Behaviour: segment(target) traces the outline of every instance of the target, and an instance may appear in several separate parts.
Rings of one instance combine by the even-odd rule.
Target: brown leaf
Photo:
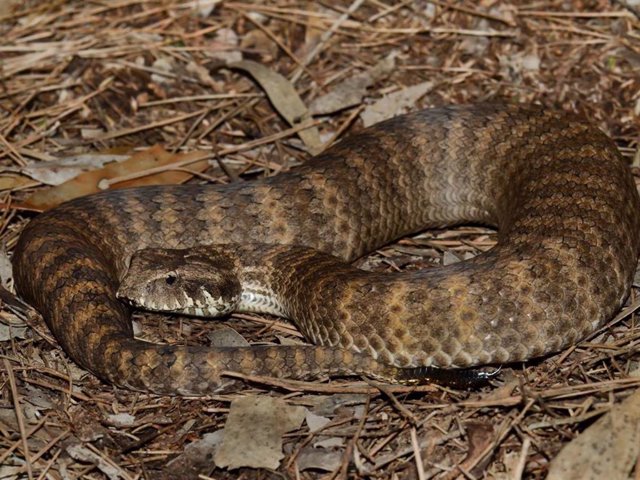
[[[363,121],[365,127],[372,125],[386,119],[405,113],[410,109],[414,108],[417,101],[434,87],[433,82],[428,81],[419,84],[410,86],[384,96],[375,103],[367,107],[360,115]]]
[[[480,462],[485,454],[488,446],[492,443],[494,436],[494,426],[485,422],[471,421],[469,422],[465,422],[465,426],[469,447],[466,458],[461,465],[465,471],[467,470]]]
[[[223,430],[219,430],[204,435],[201,439],[197,440],[186,446],[183,452],[169,462],[164,470],[165,478],[169,478],[192,479],[196,480],[200,478],[200,475],[210,475],[216,467],[211,460],[211,458],[223,439]]]
[[[48,185],[59,185],[75,177],[84,172],[101,168],[113,162],[122,161],[126,159],[126,155],[90,153],[88,154],[82,154],[45,162],[41,161],[30,163],[21,169],[21,173],[25,174],[41,183]]]
[[[640,389],[620,404],[613,407],[610,412],[604,415],[571,442],[565,446],[551,463],[547,480],[627,479],[640,451]]]
[[[392,53],[372,67],[364,72],[359,73],[344,80],[331,89],[328,93],[317,98],[313,101],[310,107],[312,114],[317,115],[323,115],[332,113],[359,104],[366,94],[368,88],[377,81],[387,76],[395,68],[395,53]]]
[[[226,63],[242,61],[243,56],[242,52],[238,47],[239,41],[238,36],[235,31],[229,28],[222,28],[217,31],[213,40],[208,47],[207,54],[209,57]]]
[[[190,170],[203,171],[208,167],[208,162],[203,158],[207,155],[202,152],[194,152],[187,154],[171,154],[158,145],[135,154],[123,162],[109,164],[103,168],[84,173],[58,186],[49,189],[37,191],[23,202],[19,207],[42,211],[49,209],[71,199],[102,191],[101,184],[107,181],[161,167],[167,167],[167,171],[160,172],[125,180],[112,184],[109,188],[126,188],[135,186],[183,183],[192,177],[190,173],[182,171],[173,171],[168,169],[174,164],[184,165],[188,163]]]
[[[4,173],[0,178],[0,190],[11,190],[25,187],[36,184],[33,180],[27,177],[10,173]]]
[[[216,451],[214,457],[216,465],[232,469],[244,467],[276,469],[284,455],[282,451],[282,435],[287,432],[300,427],[305,415],[305,408],[296,406],[290,406],[280,398],[247,396],[231,402],[229,414],[224,429],[224,439]]]
[[[211,346],[216,347],[246,347],[251,344],[239,333],[235,330],[227,326],[221,326],[221,327],[212,332],[207,335]]]
[[[323,448],[312,448],[309,447],[302,449],[297,459],[298,468],[302,471],[311,469],[328,471],[332,471],[338,468],[341,464],[342,454],[340,451]]]

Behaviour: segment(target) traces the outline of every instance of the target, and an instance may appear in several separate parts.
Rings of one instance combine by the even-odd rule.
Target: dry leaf
[[[45,190],[39,190],[29,197],[19,207],[37,210],[46,210],[71,199],[101,191],[100,184],[106,180],[112,179],[137,173],[154,168],[180,163],[194,162],[189,164],[189,170],[202,171],[208,167],[208,160],[195,161],[199,158],[203,158],[206,154],[202,152],[194,152],[187,154],[173,154],[166,152],[162,147],[156,146],[133,155],[129,159],[119,163],[111,163],[101,169],[86,172],[58,186]],[[193,176],[189,172],[168,170],[161,172],[117,183],[112,188],[122,188],[145,185],[172,184],[185,182]]]
[[[242,53],[238,48],[239,41],[236,33],[232,29],[226,28],[222,28],[217,31],[213,41],[206,53],[210,58],[222,61],[226,63],[237,62],[242,61]]]
[[[101,154],[83,154],[64,158],[56,161],[40,162],[35,162],[24,167],[20,172],[42,183],[49,185],[59,185],[75,177],[83,172],[100,168],[109,163],[124,160],[129,157],[125,155]]]
[[[82,391],[82,386],[77,384],[88,375],[88,371],[78,366],[58,350],[52,350],[41,353],[41,355],[32,359],[33,365],[56,369],[64,372],[76,384],[71,386],[74,391]],[[77,427],[75,431],[78,435]]]
[[[303,345],[306,343],[296,338],[287,337],[280,335],[275,335],[276,339],[278,339],[279,343],[282,345]]]
[[[43,389],[29,385],[24,385],[24,400],[37,408],[44,410],[55,408],[59,400],[53,396],[52,391]]]
[[[27,177],[10,173],[6,172],[8,173],[3,173],[0,177],[0,190],[11,190],[20,188],[25,187],[36,184],[33,180]]]
[[[305,417],[306,422],[309,428],[310,432],[315,432],[321,429],[331,421],[329,418],[319,415],[307,410]],[[312,446],[326,448],[340,446],[344,445],[344,438],[340,437],[325,437],[323,436],[321,440],[315,440]]]
[[[206,18],[212,13],[215,8],[222,0],[194,0],[193,7],[201,18]]]
[[[7,325],[7,319],[4,317],[0,323],[0,342],[4,342],[8,341],[12,339],[25,339],[27,335],[27,331],[28,329],[26,325],[13,325],[13,320],[10,325]],[[12,319],[15,319],[16,323],[20,321],[16,317],[12,315]]]
[[[9,285],[13,283],[13,270],[12,266],[11,261],[4,245],[0,245],[0,284],[7,289]]]
[[[514,475],[514,473],[519,469],[520,455],[520,451],[509,451],[504,454],[502,458],[503,465],[499,462],[491,462],[483,473],[486,478],[493,480],[513,480],[521,478]]]
[[[152,65],[152,68],[158,72],[174,73],[175,67],[175,61],[170,57],[163,57],[155,60]],[[151,78],[152,82],[160,84],[163,83],[165,84],[172,83],[176,80],[171,76],[166,76],[159,73],[152,73]]]
[[[244,50],[251,50],[260,55],[264,61],[270,61],[277,57],[279,49],[277,44],[265,33],[262,30],[256,29],[248,32],[244,35],[240,43],[241,48]]]
[[[481,393],[479,396],[479,400],[485,402],[497,401],[509,399],[513,394],[515,390],[519,387],[521,379],[516,375],[514,373],[512,369],[505,368],[501,370],[501,380],[503,384],[486,392]]]
[[[190,61],[185,68],[187,72],[195,74],[199,81],[206,85],[212,87],[214,90],[217,86],[215,80],[212,78],[208,69],[204,67],[193,61]]]
[[[10,455],[10,456],[6,458],[2,465],[0,465],[0,479],[8,479],[10,480],[22,478],[21,474],[24,474],[24,466],[22,465],[23,461],[22,459],[14,455]],[[0,2],[0,15],[2,12],[2,5]]]
[[[105,134],[105,130],[98,128],[80,128],[80,132],[82,139],[89,140],[93,140],[101,138]]]
[[[386,119],[405,113],[410,109],[413,108],[418,100],[433,88],[433,82],[427,81],[386,95],[375,103],[367,107],[360,115],[363,121],[365,127],[372,125]]]
[[[299,427],[304,419],[305,407],[291,406],[280,398],[247,396],[233,401],[230,406],[230,410],[224,429],[224,439],[215,453],[214,458],[216,465],[232,469],[244,467],[276,469],[284,455],[282,451],[282,434]]]
[[[106,424],[121,428],[133,426],[135,423],[136,417],[126,412],[122,412],[117,414],[112,414],[106,415],[105,420]]]
[[[298,468],[302,471],[310,469],[315,469],[327,471],[334,471],[340,466],[342,458],[342,453],[339,451],[322,448],[311,448],[307,447],[302,449],[297,458],[297,462]]]
[[[300,397],[305,401],[305,405],[309,405],[313,412],[317,415],[326,415],[331,416],[341,409],[347,407],[362,406],[366,403],[368,396],[364,394],[335,394],[328,396],[320,396],[314,395]]]
[[[251,344],[240,334],[235,330],[227,326],[221,326],[220,328],[208,334],[207,337],[210,342],[210,346],[215,347],[246,347]]]
[[[293,86],[287,79],[278,73],[256,62],[246,60],[239,62],[229,63],[228,67],[241,70],[250,74],[260,85],[264,90],[274,107],[292,127],[299,123],[310,118],[309,112]],[[312,154],[319,153],[322,149],[322,144],[317,127],[311,127],[298,132],[299,136]]]
[[[5,428],[15,431],[19,431],[20,428],[17,420],[16,413],[14,408],[8,408],[0,406],[0,422],[3,426]]]
[[[223,438],[223,430],[219,430],[205,435],[200,439],[186,446],[183,453],[179,455],[168,463],[163,473],[169,478],[192,479],[199,479],[201,474],[207,476],[211,474],[216,466],[211,459]]]
[[[528,72],[537,72],[540,68],[541,59],[539,57],[536,53],[530,53],[518,52],[505,56],[499,56],[499,60],[501,68],[501,74],[505,77],[516,83],[522,83],[522,75]]]
[[[640,390],[637,391],[598,420],[562,449],[551,463],[547,480],[588,480],[592,479],[627,480],[640,452]]]
[[[367,89],[377,81],[385,77],[394,69],[396,53],[393,52],[367,71],[358,74],[346,79],[335,86],[326,94],[315,99],[310,106],[310,110],[313,115],[323,115],[332,113],[361,103],[362,99],[366,95]]]
[[[465,426],[469,447],[466,458],[461,465],[466,472],[471,466],[478,464],[477,463],[481,460],[485,453],[487,447],[492,443],[494,436],[494,426],[488,423],[475,421],[465,422]]]
[[[118,466],[103,459],[101,456],[78,443],[74,443],[67,446],[65,450],[70,456],[76,460],[92,464],[110,479],[113,480],[117,480],[121,478],[129,478],[129,476]]]
[[[451,252],[447,250],[446,252],[445,250],[442,260],[442,265],[445,266],[457,263],[459,263],[461,260],[458,256]]]
[[[310,432],[315,432],[319,430],[329,423],[331,420],[324,416],[318,415],[308,410],[305,415],[305,419],[308,427],[309,427]]]

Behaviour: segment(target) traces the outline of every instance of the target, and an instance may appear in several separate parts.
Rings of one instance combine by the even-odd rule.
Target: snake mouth
[[[127,295],[118,290],[116,293],[116,298],[125,304],[132,308],[137,309],[149,311],[160,311],[152,305],[147,304],[144,299],[140,298],[134,298]]]
[[[143,310],[155,312],[176,313],[181,313],[182,307],[177,304],[173,306],[166,304],[161,305],[153,302],[141,295],[134,295],[130,292],[122,291],[120,288],[116,293],[116,298],[133,308]]]
[[[162,303],[154,302],[152,298],[149,298],[143,295],[135,295],[130,291],[125,291],[117,290],[116,297],[122,302],[135,309],[153,312],[176,315],[183,315],[197,317],[219,317],[227,315],[233,312],[239,301],[239,296],[235,296],[230,298],[215,298],[203,288],[201,288],[202,298],[192,298],[182,291],[183,300],[174,299]]]
[[[206,316],[205,312],[202,309],[184,306],[163,304],[161,305],[148,302],[144,299],[139,299],[131,298],[118,292],[115,296],[121,301],[134,309],[167,314],[171,314],[195,316]]]

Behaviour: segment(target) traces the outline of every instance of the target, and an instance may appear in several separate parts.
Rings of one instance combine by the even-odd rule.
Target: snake
[[[41,313],[55,338],[71,359],[106,382],[128,389],[168,395],[205,395],[220,391],[242,376],[305,378],[360,375],[391,382],[428,368],[447,370],[519,362],[555,353],[580,341],[614,317],[629,296],[640,245],[639,198],[631,172],[612,139],[579,115],[543,106],[508,104],[473,104],[428,109],[391,118],[346,137],[316,156],[286,172],[223,184],[160,185],[107,191],[69,201],[35,217],[23,228],[12,257],[17,293]],[[227,347],[146,342],[134,336],[131,319],[133,307],[152,307],[155,284],[188,286],[163,291],[187,296],[185,314],[197,314],[224,300],[220,315],[238,307],[290,317],[312,345],[263,344]],[[435,268],[385,272],[356,269],[351,262],[406,235],[462,224],[477,224],[498,228],[497,245],[471,259]],[[159,307],[174,307],[174,300],[167,295]],[[159,259],[167,264],[156,271],[153,265]]]

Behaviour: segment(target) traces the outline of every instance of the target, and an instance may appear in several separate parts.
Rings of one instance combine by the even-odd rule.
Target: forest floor
[[[305,161],[313,152],[385,116],[436,106],[480,102],[535,103],[582,114],[612,137],[640,180],[640,4],[636,1],[575,0],[515,1],[390,0],[318,1],[271,0],[264,2],[138,0],[94,1],[9,1],[0,5],[0,190],[2,205],[0,272],[3,285],[12,292],[10,256],[23,227],[39,212],[64,199],[100,190],[105,185],[184,182],[225,183],[279,173]],[[636,284],[626,307],[610,324],[571,349],[538,361],[504,367],[491,386],[471,391],[436,385],[379,387],[357,378],[304,382],[252,378],[242,390],[200,398],[156,396],[113,388],[77,366],[63,353],[39,316],[17,305],[6,291],[0,319],[0,478],[100,479],[175,478],[425,479],[544,478],[561,449],[635,392],[640,384],[639,325],[635,312],[640,306]],[[389,245],[359,262],[360,267],[380,271],[438,267],[488,250],[497,240],[494,230],[473,226],[427,232]],[[158,342],[207,345],[232,329],[251,342],[300,342],[301,336],[286,320],[239,313],[222,322],[136,314],[139,337]],[[622,465],[640,479],[637,436],[615,448],[619,458],[600,458],[601,478],[617,478],[606,462]],[[233,411],[260,431],[232,447]],[[113,160],[125,161],[116,173],[100,169]],[[637,414],[630,414],[621,423],[637,426]],[[80,182],[62,183],[81,172]],[[582,451],[593,460],[597,452]]]

